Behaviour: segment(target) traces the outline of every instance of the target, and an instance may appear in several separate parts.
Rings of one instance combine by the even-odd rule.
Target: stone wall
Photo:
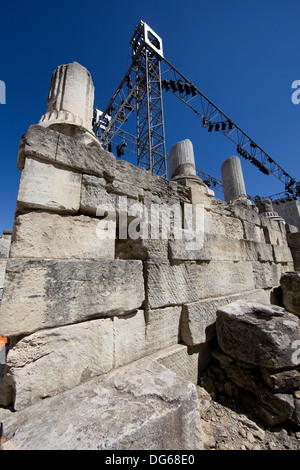
[[[1,302],[3,292],[3,288],[5,275],[7,260],[9,253],[11,242],[11,232],[9,231],[3,231],[3,234],[1,238],[0,236],[0,300]]]
[[[297,227],[298,230],[300,230],[300,205],[298,200],[294,197],[289,197],[273,202],[274,208],[278,213],[287,223]]]
[[[101,375],[149,355],[183,377],[197,383],[199,374],[209,360],[210,341],[215,337],[216,309],[240,299],[269,303],[275,299],[282,273],[294,270],[293,259],[288,245],[285,223],[259,215],[256,207],[243,201],[229,204],[215,198],[201,181],[184,182],[169,181],[132,165],[97,147],[84,145],[79,140],[42,126],[33,125],[21,139],[17,167],[22,170],[10,254],[7,264],[4,293],[0,313],[0,333],[9,339],[10,344],[5,375],[0,392],[2,406],[12,404],[17,411],[43,399],[67,391],[93,377]],[[201,227],[192,241],[187,235],[183,219],[190,209],[193,215],[199,206],[201,210]],[[175,211],[180,208],[180,226],[175,224]],[[157,210],[162,217],[163,224],[155,226]],[[148,231],[157,227],[155,234]]]

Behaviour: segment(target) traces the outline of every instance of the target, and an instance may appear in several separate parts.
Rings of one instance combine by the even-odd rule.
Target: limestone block
[[[126,314],[140,308],[144,299],[144,283],[142,262],[133,260],[98,260],[92,261],[64,260],[10,259],[8,261],[2,303],[0,311],[0,330],[2,335],[11,336],[31,333],[41,329],[60,326],[99,317]]]
[[[283,303],[285,307],[288,311],[293,313],[298,316],[300,316],[300,272],[287,272],[281,276],[280,282],[282,293],[282,297]]]
[[[255,242],[250,240],[239,240],[236,238],[230,238],[225,235],[213,233],[205,233],[203,243],[199,245],[199,249],[190,250],[188,243],[184,240],[178,239],[169,241],[169,257],[171,261],[182,260],[196,260],[203,261],[207,260],[222,261],[268,261],[273,262],[274,258],[272,249],[272,245],[268,245],[264,243]]]
[[[24,170],[22,172],[17,200],[17,208],[26,207],[40,209],[45,209],[63,213],[75,213],[79,210],[80,202],[81,180],[81,175],[77,173],[57,167],[56,165],[42,162],[32,158],[27,158]]]
[[[255,225],[260,226],[261,224],[261,220],[259,215],[258,214],[258,210],[256,205],[254,204],[249,205],[248,203],[246,204],[242,201],[237,201],[229,206],[233,216],[244,221],[246,221]]]
[[[23,170],[25,162],[25,157],[34,157],[51,162],[55,162],[59,138],[60,134],[52,129],[47,129],[37,125],[31,125],[26,133],[22,135],[19,144],[17,166],[18,170]]]
[[[135,240],[129,238],[125,240],[117,240],[115,251],[115,255],[116,259],[120,259],[157,260],[168,260],[168,240],[164,240],[160,239],[158,240],[144,239],[142,238]]]
[[[112,181],[114,182],[108,184],[107,187],[108,192],[111,193],[122,196],[124,196],[135,199],[140,199],[142,198],[144,194],[144,190],[142,188],[136,187],[130,184],[116,180]]]
[[[264,289],[269,289],[274,287],[278,287],[280,284],[280,279],[282,274],[290,270],[291,264],[288,263],[282,264],[267,262],[262,263],[257,261],[252,262],[253,268],[253,273],[255,285],[255,288],[259,289],[263,288]]]
[[[106,182],[104,178],[99,178],[95,176],[89,175],[83,175],[82,180],[82,188],[81,193],[80,208],[81,212],[91,215],[97,215],[97,209],[103,207],[107,208],[111,207],[112,209],[115,207],[115,203],[116,197],[112,194],[108,193],[105,187]]]
[[[7,361],[14,384],[14,409],[19,410],[47,397],[52,396],[73,388],[82,382],[92,377],[106,373],[113,368],[113,320],[108,318],[90,321],[37,332],[22,339],[8,354]]]
[[[206,354],[205,348],[200,349],[200,353],[199,351],[190,352],[186,345],[180,344],[175,344],[177,345],[172,345],[165,349],[155,352],[150,357],[160,364],[171,370],[178,375],[186,380],[188,380],[196,385],[198,383],[199,367],[199,362],[201,362],[202,358],[201,356]]]
[[[189,346],[193,346],[207,342],[214,338],[216,334],[215,324],[218,309],[235,301],[242,299],[246,301],[254,301],[268,304],[268,294],[263,290],[256,290],[252,291],[214,298],[205,299],[194,303],[190,303],[183,306],[181,324],[181,337],[183,342]]]
[[[250,240],[240,240],[239,243],[240,243],[241,251],[243,255],[243,259],[250,261],[258,261],[262,263],[265,262],[273,262],[274,258],[272,245],[264,243],[257,242]]]
[[[182,261],[187,260],[200,260],[202,261],[211,260],[213,256],[211,249],[212,244],[206,241],[206,236],[199,234],[199,237],[197,241],[197,234],[193,239],[188,239],[180,238],[169,241],[169,258],[172,262],[178,260]]]
[[[202,204],[206,209],[210,209],[214,199],[209,189],[199,178],[199,182],[197,181],[189,180],[185,183],[188,188],[189,188],[190,192],[190,199],[192,204]]]
[[[290,248],[287,246],[273,245],[274,257],[274,261],[277,263],[293,263],[293,259]]]
[[[300,358],[295,357],[295,341],[300,341],[300,320],[294,315],[288,312],[283,308],[272,305],[268,306],[253,302],[237,301],[219,309],[218,308],[216,324],[218,343],[222,351],[238,360],[254,365],[276,370],[280,369],[297,367],[300,363]]]
[[[6,267],[7,263],[7,260],[5,259],[0,259],[0,288],[3,288],[5,276]]]
[[[62,259],[114,259],[115,247],[115,240],[116,224],[110,225],[105,221],[85,216],[70,216],[54,214],[43,212],[32,212],[25,214],[17,215],[15,219],[14,234],[11,250],[10,258],[39,258]]]
[[[252,240],[258,242],[265,242],[265,240],[263,230],[260,226],[246,221],[243,221],[244,228],[245,232],[245,238],[248,240]]]
[[[146,343],[147,353],[150,354],[158,350],[161,350],[178,343],[180,331],[180,321],[182,308],[175,306],[154,310],[150,310],[147,312],[146,333]]]
[[[145,319],[143,309],[136,312],[122,317],[114,317],[114,365],[116,368],[137,360],[146,355],[145,338]]]
[[[150,172],[141,167],[138,167],[124,160],[117,160],[115,167],[115,179],[119,181],[124,181],[134,187],[137,187],[146,190],[150,190],[151,186],[151,180],[152,178],[156,179]]]
[[[209,263],[205,262],[200,263],[188,262],[172,265],[165,262],[158,263],[150,261],[146,263],[147,294],[147,301],[150,309],[179,304],[191,303],[204,298],[252,290],[255,289],[251,262],[217,262],[213,261]]]
[[[285,228],[280,222],[276,221],[271,221],[273,220],[266,217],[261,216],[260,219],[261,219],[261,223],[264,233],[264,235],[266,242],[275,245],[287,245],[287,240],[286,235]]]
[[[171,265],[167,262],[158,263],[154,261],[146,262],[146,268],[147,272],[146,276],[147,282],[147,295],[148,305],[150,309],[153,309],[176,304],[182,304],[184,303],[198,300],[197,286],[195,284],[190,278],[186,264],[175,265]]]
[[[11,243],[11,239],[0,238],[0,259],[5,258],[3,259],[8,258]]]
[[[35,157],[41,160],[62,165],[67,168],[76,170],[80,172],[101,177],[105,175],[109,178],[113,179],[115,170],[116,159],[112,153],[106,151],[101,148],[89,147],[81,143],[77,140],[71,137],[62,134],[50,128],[44,128],[38,125],[32,125],[22,137],[20,141],[19,147],[17,168],[21,171],[24,167],[24,162],[27,157]]]
[[[291,250],[294,262],[295,268],[296,271],[300,271],[300,232],[295,232],[297,233],[292,233],[288,234],[288,243]]]
[[[221,234],[233,238],[244,239],[244,231],[243,226],[241,220],[223,215],[211,211],[211,232],[217,234]]]
[[[28,450],[155,450],[202,450],[201,428],[197,394],[195,385],[185,380],[163,366],[146,358],[109,373],[106,377],[94,378],[58,396],[48,398],[39,403],[6,417],[4,423],[4,448],[7,449],[11,446]]]

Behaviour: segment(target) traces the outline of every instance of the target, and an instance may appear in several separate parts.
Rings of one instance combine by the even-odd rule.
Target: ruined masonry
[[[268,304],[277,302],[281,276],[293,270],[299,251],[290,247],[299,246],[299,232],[281,219],[258,213],[258,209],[243,197],[224,202],[215,198],[212,192],[196,175],[191,141],[175,145],[170,157],[173,179],[168,180],[138,168],[102,149],[91,129],[94,89],[90,73],[76,62],[59,67],[53,74],[48,99],[47,111],[38,125],[32,125],[21,138],[17,166],[21,174],[13,232],[7,264],[0,314],[0,333],[10,341],[7,359],[1,370],[0,400],[2,406],[13,406],[15,412],[4,416],[4,438],[20,447],[31,449],[202,449],[202,444],[196,385],[211,356],[212,343],[216,337],[217,310],[239,300]],[[159,226],[157,238],[120,236],[132,227],[136,206],[150,213],[154,206],[164,217],[174,206],[194,212],[196,207],[202,208],[201,233],[196,232],[193,246],[183,228],[181,237],[175,236],[179,229],[166,237],[163,224]]]

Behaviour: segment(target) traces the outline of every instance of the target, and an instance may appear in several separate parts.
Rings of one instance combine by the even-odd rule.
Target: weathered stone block
[[[78,259],[114,259],[115,248],[116,224],[110,225],[105,221],[85,216],[69,216],[53,214],[45,212],[32,212],[25,214],[17,215],[15,219],[14,232],[14,237],[12,242],[10,258],[17,258]]]
[[[253,261],[253,272],[255,283],[255,288],[260,289],[265,289],[272,288],[276,286],[279,286],[280,282],[280,278],[283,271],[284,271],[284,267],[279,264],[275,263],[269,262],[262,263],[258,261]]]
[[[280,282],[282,293],[283,304],[288,311],[293,313],[298,316],[300,316],[300,272],[287,272],[281,276]]]
[[[0,238],[0,259],[4,258],[4,259],[8,257],[9,252],[11,243],[11,241],[10,239]]]
[[[28,450],[141,450],[202,450],[201,428],[197,394],[195,386],[154,361],[143,359],[112,372],[104,377],[92,379],[71,390],[45,400],[5,418],[4,427],[4,448],[7,449],[12,446]]]
[[[274,255],[274,261],[277,263],[293,263],[293,259],[290,248],[287,246],[285,246],[273,245]]]
[[[199,364],[202,360],[201,356],[206,354],[205,348],[201,349],[197,351],[190,352],[187,346],[182,344],[174,344],[165,349],[158,351],[150,356],[153,360],[171,370],[178,375],[186,380],[188,380],[196,385],[198,382],[199,368]]]
[[[240,240],[240,247],[243,254],[243,259],[251,261],[258,261],[262,263],[265,262],[273,262],[274,260],[273,250],[271,245],[264,243],[257,242],[250,240]]]
[[[90,261],[58,260],[9,259],[0,314],[0,330],[2,335],[9,336],[29,334],[40,329],[65,325],[99,317],[126,314],[140,308],[144,299],[144,290],[143,267],[141,261],[106,260]]]
[[[125,196],[130,198],[137,199],[137,200],[142,198],[144,194],[144,190],[138,187],[132,185],[126,182],[122,182],[117,180],[112,181],[114,182],[108,184],[107,187],[108,192],[120,196]]]
[[[265,217],[262,216],[260,217],[266,243],[269,243],[275,245],[287,245],[287,239],[285,229],[285,227],[281,222],[277,221],[273,221],[272,219]]]
[[[273,262],[274,258],[272,249],[272,245],[243,239],[239,240],[236,238],[230,238],[226,236],[212,233],[205,233],[204,236],[203,243],[199,243],[199,248],[197,249],[190,250],[187,242],[181,239],[169,241],[169,256],[171,261],[175,260],[224,261],[259,261],[263,262],[268,261]]]
[[[17,208],[21,207],[41,209],[45,209],[57,212],[66,213],[75,213],[79,210],[80,202],[81,180],[81,175],[77,173],[57,167],[56,164],[46,163],[40,161],[32,158],[27,158],[25,166],[23,171],[21,177],[17,201]]]
[[[235,201],[235,203],[229,206],[233,216],[237,218],[259,226],[261,225],[260,217],[258,214],[258,210],[256,205],[254,204],[248,205],[250,204],[243,202],[245,201]]]
[[[154,261],[146,262],[146,268],[147,272],[146,276],[147,282],[147,289],[146,293],[149,308],[153,309],[176,304],[182,304],[190,301],[194,301],[198,300],[198,295],[197,288],[193,282],[191,282],[186,264],[171,265],[167,262],[163,262],[159,263]]]
[[[141,188],[145,190],[150,190],[151,184],[151,178],[158,179],[160,177],[154,175],[152,176],[150,172],[143,168],[133,165],[125,160],[120,159],[116,161],[115,170],[115,179],[119,181],[124,181],[129,184],[135,187]]]
[[[300,232],[295,232],[297,233],[289,233],[288,236],[288,243],[291,250],[294,262],[295,269],[296,271],[300,271]]]
[[[218,309],[235,301],[241,299],[265,303],[268,304],[268,294],[263,290],[254,290],[254,291],[207,299],[201,300],[197,302],[187,304],[183,306],[181,324],[181,337],[184,343],[190,346],[194,346],[211,340],[216,334],[216,329],[215,324]]]
[[[0,259],[0,288],[3,288],[5,276],[6,267],[7,263],[7,260],[5,259]]]
[[[300,388],[300,372],[295,369],[293,370],[289,370],[278,372],[273,373],[264,368],[259,368],[263,379],[272,391],[279,393],[284,393],[293,391]]]
[[[114,366],[119,367],[137,360],[146,355],[145,325],[144,309],[122,317],[114,317]]]
[[[115,197],[113,194],[109,194],[105,188],[106,182],[105,178],[101,178],[91,175],[83,175],[82,180],[81,198],[80,203],[80,208],[81,212],[91,215],[96,215],[97,209],[102,206],[108,206],[115,207]]]
[[[285,309],[273,305],[269,306],[253,302],[238,301],[218,309],[216,324],[218,343],[221,349],[226,353],[238,360],[254,365],[276,370],[280,369],[297,367],[300,363],[300,359],[294,354],[295,350],[295,341],[300,341],[300,320],[294,315],[285,311]]]
[[[146,334],[146,343],[147,353],[150,354],[158,350],[164,349],[174,344],[177,344],[179,340],[180,330],[180,320],[182,307],[168,307],[163,309],[151,310],[147,311]]]
[[[101,177],[106,176],[113,179],[115,170],[116,160],[113,154],[106,151],[101,148],[89,147],[80,143],[75,139],[59,133],[57,131],[37,125],[32,125],[27,132],[22,136],[19,147],[18,162],[17,169],[23,170],[26,157],[35,157],[52,163],[56,163],[70,169],[73,169],[83,173]]]
[[[264,421],[267,426],[275,426],[294,418],[293,417],[295,409],[294,399],[292,395],[286,394],[273,394],[266,388],[262,389],[262,387],[259,391],[259,401],[261,402],[261,406],[259,411],[261,415],[261,419]]]
[[[220,213],[211,212],[211,231],[212,233],[224,235],[231,238],[244,239],[244,231],[243,226],[241,220],[237,219],[233,217],[227,217],[229,216],[218,214]]]
[[[158,263],[150,261],[146,263],[147,294],[148,305],[150,309],[179,304],[191,303],[204,298],[229,294],[239,292],[254,290],[254,283],[251,262],[204,262],[200,263],[188,262],[172,265],[165,262]]]
[[[113,367],[113,320],[108,318],[91,321],[37,332],[19,341],[15,347],[9,351],[7,361],[14,384],[14,409],[19,410],[49,396],[55,395],[76,386],[83,381],[110,371]]]
[[[127,259],[150,260],[161,260],[168,261],[168,240],[163,240],[161,239],[157,240],[145,239],[141,238],[134,240],[129,238],[126,240],[117,240],[115,251],[115,257],[118,259]]]
[[[260,226],[244,220],[243,222],[245,233],[245,239],[250,240],[258,242],[265,242],[265,239],[263,230]]]

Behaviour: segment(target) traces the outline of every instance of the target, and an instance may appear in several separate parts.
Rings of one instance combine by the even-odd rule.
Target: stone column
[[[192,203],[199,204],[206,200],[206,196],[214,196],[214,192],[207,187],[200,177],[197,176],[195,164],[193,145],[189,139],[186,139],[173,145],[169,155],[169,176],[170,180],[175,181],[188,187],[191,189],[191,197]]]
[[[91,76],[87,69],[76,62],[59,66],[54,72],[51,79],[47,102],[47,113],[41,117],[39,124],[44,127],[51,127],[59,132],[81,140],[88,145],[101,146],[92,129],[92,124],[94,100],[94,87]]]
[[[228,203],[236,199],[247,198],[242,169],[240,160],[237,156],[233,156],[228,159],[224,161],[221,168],[223,188],[225,200]]]
[[[196,176],[195,162],[194,155],[193,144],[188,138],[182,141],[175,144],[172,148],[169,155],[169,176],[171,180],[177,176]]]

